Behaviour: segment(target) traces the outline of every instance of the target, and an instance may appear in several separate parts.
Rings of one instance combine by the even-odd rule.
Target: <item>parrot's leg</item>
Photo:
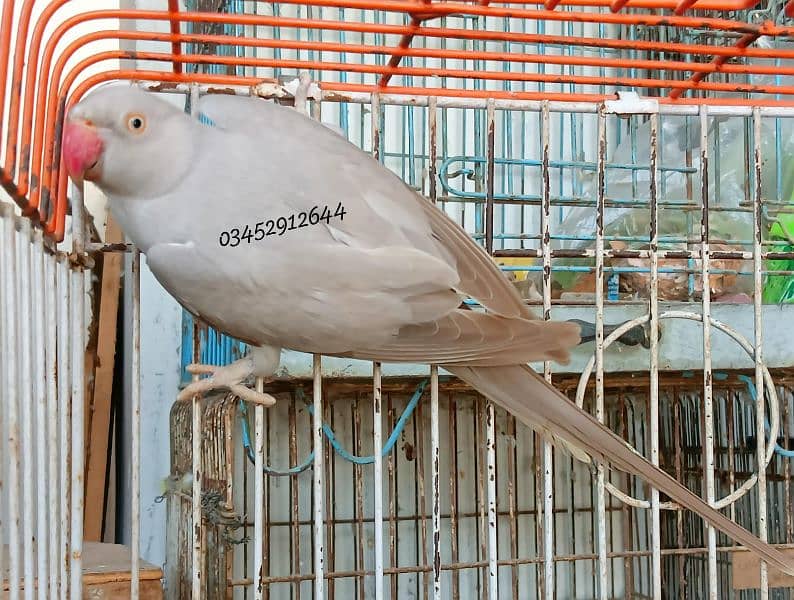
[[[226,388],[243,400],[268,407],[275,405],[275,399],[272,395],[256,391],[242,384],[247,379],[252,376],[264,378],[266,382],[271,381],[278,368],[280,361],[280,349],[267,346],[251,348],[248,355],[226,366],[220,366],[197,364],[190,364],[185,369],[192,374],[208,374],[209,377],[192,382],[185,387],[177,396],[177,400],[186,400],[195,395],[204,393],[219,388]]]

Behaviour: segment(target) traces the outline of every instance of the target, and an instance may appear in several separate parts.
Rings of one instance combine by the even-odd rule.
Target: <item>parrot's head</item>
[[[196,123],[177,107],[135,87],[127,86],[109,86],[95,91],[71,108],[64,123],[62,153],[67,172],[75,182],[92,181],[106,193],[129,197],[149,197],[162,195],[179,182],[190,165]]]

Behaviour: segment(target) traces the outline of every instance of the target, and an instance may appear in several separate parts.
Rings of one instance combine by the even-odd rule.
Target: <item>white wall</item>
[[[140,500],[141,510],[141,555],[144,560],[161,566],[165,559],[166,503],[156,504],[153,500],[161,493],[160,481],[169,475],[169,413],[180,381],[181,309],[152,276],[142,257],[141,274],[141,346],[140,350],[141,388]],[[131,286],[125,286],[124,303],[124,416],[123,446],[118,455],[119,464],[129,467],[130,459],[128,451],[131,441],[130,422],[131,364],[129,358],[132,352],[131,309],[132,303]],[[120,542],[129,543],[129,502],[132,495],[128,476],[125,480],[116,521],[123,524],[123,536]],[[131,281],[131,257],[127,257],[124,274],[126,281]]]
[[[170,468],[169,451],[169,411],[175,399],[180,380],[181,308],[163,289],[149,271],[143,256],[141,270],[141,422],[141,454],[140,487],[141,519],[141,557],[145,560],[161,566],[165,559],[166,503],[155,504],[154,500],[161,492],[161,480],[168,476]],[[125,448],[130,448],[130,360],[124,360],[124,431],[122,442]],[[131,326],[131,312],[132,302],[130,286],[125,286],[124,309],[124,356],[129,357],[132,351]],[[129,512],[131,496],[128,477],[120,502],[118,522],[123,524],[123,535],[120,542],[129,543]],[[167,6],[166,0],[122,0],[123,7],[150,10],[164,10]],[[168,31],[168,22],[146,22],[145,30]],[[128,256],[124,270],[125,281],[131,279],[131,260]],[[163,64],[147,63],[138,68],[151,69],[163,69]],[[129,464],[129,454],[120,453],[120,464]],[[125,28],[134,27],[135,23],[125,22]]]

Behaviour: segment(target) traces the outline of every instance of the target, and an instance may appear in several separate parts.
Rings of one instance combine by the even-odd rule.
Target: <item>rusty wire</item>
[[[349,9],[372,15],[390,13],[410,17],[404,25],[329,18],[295,18],[266,15],[180,12],[174,0],[165,11],[123,10],[88,10],[67,18],[60,16],[66,0],[4,2],[0,25],[0,123],[8,123],[0,133],[4,163],[0,167],[0,183],[26,214],[41,222],[47,234],[58,240],[63,238],[67,208],[66,177],[60,166],[59,130],[67,108],[95,86],[105,81],[124,79],[159,82],[165,85],[199,83],[219,88],[256,86],[264,80],[254,69],[276,71],[281,69],[314,70],[324,92],[342,99],[356,93],[384,93],[465,98],[482,97],[519,100],[597,101],[614,97],[614,90],[638,89],[667,103],[682,100],[714,104],[792,106],[792,86],[742,83],[737,76],[791,74],[792,68],[781,65],[759,65],[749,59],[794,59],[794,51],[754,46],[757,38],[783,39],[794,35],[794,29],[766,21],[753,24],[721,17],[731,11],[751,8],[755,2],[720,0],[632,0],[623,3],[604,0],[547,1],[544,9],[531,8],[533,3],[506,5],[499,3],[427,2],[420,5],[402,0],[291,0],[281,5],[310,9]],[[470,28],[449,22],[461,16],[482,19],[486,25],[498,18],[539,21],[550,24],[589,23],[607,27],[634,26],[665,31],[670,41],[624,40],[607,37],[499,31],[496,27]],[[185,34],[185,25],[201,23],[289,29],[306,32],[345,32],[362,35],[362,43],[280,39],[257,36]],[[342,61],[218,54],[227,47],[296,50],[319,53],[364,53],[383,59],[357,65]],[[556,73],[497,69],[474,71],[448,65],[430,68],[407,65],[406,57],[447,61],[464,60],[481,64],[542,63],[561,67]],[[78,48],[104,40],[162,42],[164,51],[150,52],[119,50],[96,52],[76,64],[71,59]],[[484,48],[488,41],[580,47],[580,55],[495,52]],[[137,21],[139,30],[108,29],[91,32],[66,45],[59,43],[80,25],[107,19]],[[187,73],[184,64],[208,64],[247,68],[249,75]],[[160,61],[166,70],[116,69],[107,61]],[[542,85],[602,86],[599,93],[544,91]],[[472,42],[467,50],[427,47],[440,39]],[[538,91],[512,90],[500,84],[525,80],[541,87]],[[562,66],[600,67],[599,75],[571,74]],[[190,54],[184,47],[199,42],[214,49],[210,54]],[[377,35],[396,40],[394,45],[363,43],[364,36]],[[714,34],[688,43],[687,32],[694,29]],[[340,74],[361,73],[361,82],[342,81]],[[157,21],[169,23],[169,32],[149,31]],[[428,87],[426,79],[429,75],[447,83]],[[702,93],[728,93],[724,98],[703,98]],[[658,9],[674,10],[673,16],[655,14]],[[631,51],[647,52],[649,58],[636,58]],[[99,72],[86,77],[86,69],[99,66]],[[606,49],[620,52],[615,56],[601,54]],[[697,16],[683,16],[686,11],[698,10]],[[33,20],[34,9],[42,9],[37,20]],[[53,32],[45,40],[45,30],[54,27]],[[18,20],[14,16],[16,5],[20,7]],[[491,86],[471,85],[474,81]]]

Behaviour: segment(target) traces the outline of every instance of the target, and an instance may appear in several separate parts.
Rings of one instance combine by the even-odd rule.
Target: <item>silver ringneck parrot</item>
[[[730,520],[636,452],[626,442],[547,383],[525,363],[543,360],[565,362],[580,338],[576,323],[539,321],[489,255],[459,225],[376,160],[328,128],[293,109],[259,99],[221,95],[205,95],[197,106],[206,123],[187,115],[177,107],[135,87],[113,86],[96,90],[72,108],[65,122],[62,149],[64,163],[73,181],[92,180],[107,196],[112,214],[145,257],[152,273],[186,310],[218,329],[253,346],[248,356],[225,367],[193,365],[190,372],[210,374],[181,391],[181,398],[219,387],[228,388],[245,399],[269,405],[275,401],[242,385],[250,375],[272,378],[278,368],[281,349],[386,362],[432,363],[452,372],[531,427],[577,455],[638,476],[783,571],[794,574],[794,565],[780,552]],[[468,295],[486,310],[467,310],[461,303]]]

